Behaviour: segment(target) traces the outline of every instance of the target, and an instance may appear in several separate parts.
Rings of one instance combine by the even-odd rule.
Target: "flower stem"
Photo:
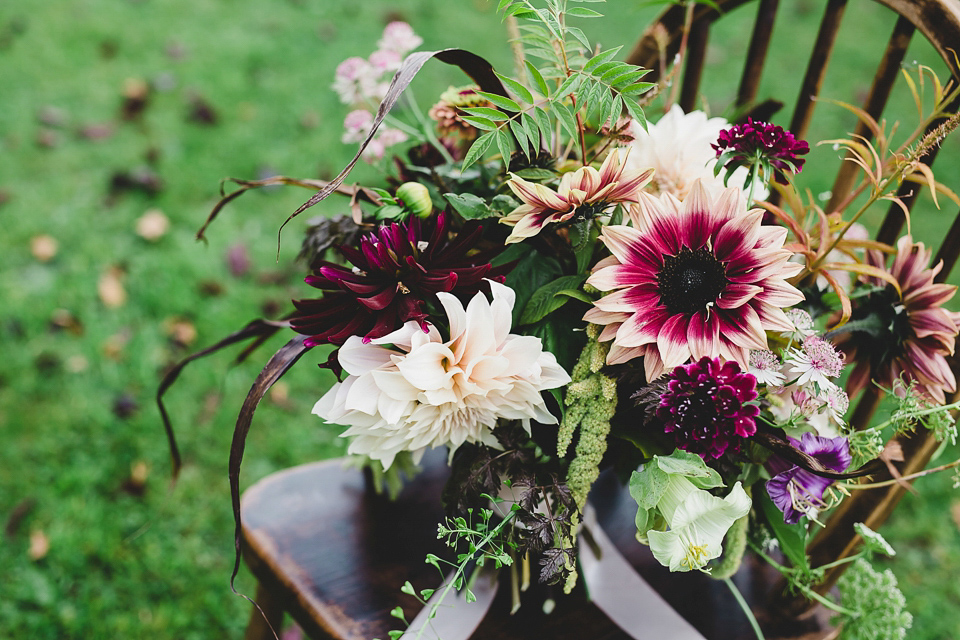
[[[904,476],[884,481],[873,483],[865,483],[851,484],[845,483],[841,486],[846,489],[869,489],[880,488],[893,485],[893,484],[905,482],[960,466],[960,459],[934,468],[928,469]]]
[[[765,640],[765,637],[754,614],[742,594],[733,582],[731,578],[725,578],[724,581],[734,596],[747,618],[758,640]]]

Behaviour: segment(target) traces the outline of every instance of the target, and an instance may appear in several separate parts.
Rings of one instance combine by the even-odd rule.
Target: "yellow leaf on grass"
[[[109,308],[118,308],[124,305],[127,300],[127,295],[123,283],[123,278],[124,274],[123,270],[115,266],[112,266],[100,276],[98,283],[98,294],[103,304]]]

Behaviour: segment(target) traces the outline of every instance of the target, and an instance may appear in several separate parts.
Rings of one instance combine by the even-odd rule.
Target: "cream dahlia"
[[[714,169],[717,159],[716,154],[711,145],[716,142],[721,132],[730,126],[726,120],[718,117],[710,118],[702,111],[685,112],[676,104],[655,124],[648,124],[646,131],[636,122],[631,123],[631,133],[634,139],[629,145],[630,153],[625,162],[626,169],[643,169],[652,167],[654,171],[653,179],[646,189],[653,193],[668,193],[681,200],[687,197],[694,182],[699,179],[705,188],[712,193],[718,193],[724,188],[723,176],[714,176]],[[742,167],[734,173],[729,183],[732,187],[744,185],[750,172]],[[765,197],[766,192],[754,190],[758,197]]]
[[[513,192],[523,203],[500,221],[514,227],[506,243],[518,242],[538,234],[546,224],[568,222],[576,215],[588,219],[607,211],[619,203],[636,202],[641,189],[649,182],[653,171],[648,168],[640,170],[625,170],[618,152],[609,153],[599,170],[587,165],[563,176],[557,190],[513,176],[507,183]]]
[[[540,392],[570,383],[570,378],[537,337],[511,334],[511,314],[515,299],[512,288],[490,281],[493,298],[490,302],[482,292],[474,296],[465,309],[453,294],[437,293],[450,324],[450,337],[446,341],[431,323],[424,332],[419,323],[412,320],[396,331],[366,344],[358,336],[350,337],[339,350],[339,362],[349,377],[334,386],[316,403],[313,412],[328,422],[350,426],[341,436],[351,438],[349,453],[366,455],[389,467],[400,451],[412,451],[416,461],[426,448],[447,445],[454,449],[465,442],[477,442],[500,448],[492,432],[498,419],[520,420],[528,432],[531,420],[550,425],[558,421],[547,409]]]
[[[629,212],[633,227],[617,225],[605,227],[600,237],[613,255],[599,262],[587,282],[601,291],[610,293],[598,300],[583,320],[606,326],[599,339],[614,341],[606,359],[611,365],[642,356],[648,382],[686,361],[708,357],[736,361],[744,369],[748,369],[750,349],[767,349],[766,330],[789,331],[794,328],[782,310],[803,300],[803,295],[785,280],[799,273],[803,266],[789,261],[792,254],[783,248],[787,229],[761,225],[762,210],[747,210],[740,189],[726,189],[715,199],[698,180],[683,203],[667,194],[658,199],[643,192]]]

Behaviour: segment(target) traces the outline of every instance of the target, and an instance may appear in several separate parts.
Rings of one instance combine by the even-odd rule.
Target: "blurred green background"
[[[279,317],[293,298],[312,295],[295,260],[305,220],[297,220],[285,229],[277,260],[277,227],[310,193],[292,188],[250,193],[231,205],[200,244],[193,237],[217,197],[222,177],[333,177],[354,151],[339,141],[346,109],[329,89],[337,63],[350,55],[368,56],[388,21],[406,19],[425,40],[424,49],[463,47],[484,56],[506,71],[512,58],[494,2],[426,0],[24,0],[0,3],[0,522],[0,638],[241,637],[250,606],[226,586],[234,556],[226,462],[235,414],[262,362],[287,336],[279,337],[239,367],[227,352],[191,366],[168,396],[185,463],[180,481],[172,488],[166,443],[153,398],[162,372],[179,358],[260,316]],[[906,498],[885,531],[901,553],[892,563],[917,618],[911,638],[960,638],[960,533],[960,507],[946,474],[917,482],[922,494]],[[262,404],[249,439],[242,480],[244,486],[278,469],[342,453],[344,443],[309,412],[332,378],[312,365],[326,359],[317,349]],[[894,21],[879,6],[850,7],[824,94],[846,100],[863,97]],[[793,56],[796,48],[812,41],[822,8],[812,0],[795,0],[784,5],[774,38],[775,53],[760,92],[792,103],[804,62]],[[730,62],[731,72],[706,77],[712,111],[719,114],[734,91],[753,9],[742,9],[714,31],[709,62]],[[610,17],[581,25],[603,48],[632,42],[659,8],[620,0],[598,7]],[[455,69],[431,62],[412,86],[423,106],[449,85],[465,82]],[[802,176],[814,195],[829,189],[838,152],[823,146],[814,151]],[[835,137],[853,129],[853,117],[835,106],[820,104],[814,130]],[[932,241],[942,234],[954,204],[938,216],[925,197],[916,235]],[[956,176],[957,138],[946,143],[938,176],[949,183]],[[902,82],[903,130],[917,122]],[[350,179],[375,183],[381,171],[361,165]],[[928,48],[916,47],[909,60],[940,67]],[[309,215],[343,213],[345,202],[330,200]],[[244,569],[237,587],[252,596],[255,583]]]

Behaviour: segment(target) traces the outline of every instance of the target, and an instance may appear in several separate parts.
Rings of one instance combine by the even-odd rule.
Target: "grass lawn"
[[[168,397],[186,463],[179,482],[171,489],[167,447],[153,399],[161,372],[174,361],[260,316],[280,316],[294,297],[312,295],[294,261],[305,222],[297,220],[285,229],[277,260],[277,228],[309,194],[294,188],[251,193],[236,201],[208,233],[209,244],[196,243],[193,235],[217,198],[218,182],[225,177],[332,177],[354,152],[339,142],[345,110],[329,88],[336,65],[349,55],[369,55],[386,21],[405,18],[425,39],[424,49],[458,46],[484,55],[500,69],[509,69],[511,56],[493,2],[426,0],[24,0],[0,3],[0,480],[0,522],[6,524],[0,548],[0,638],[240,638],[250,606],[226,586],[233,560],[232,524],[226,466],[233,421],[246,390],[278,338],[250,361],[233,367],[229,352],[190,367]],[[920,480],[921,496],[908,496],[886,530],[901,555],[888,565],[898,574],[916,618],[914,639],[960,637],[960,534],[955,519],[960,510],[948,476]],[[262,406],[248,442],[243,485],[285,467],[343,453],[343,442],[309,413],[313,403],[331,383],[331,375],[301,363]],[[853,72],[881,52],[892,23],[877,9],[855,14],[849,20],[825,93],[845,99],[864,92],[873,73]],[[583,25],[605,48],[632,41],[656,9],[618,0],[599,7],[612,18]],[[785,5],[774,43],[810,38],[820,9],[809,0]],[[464,82],[455,69],[430,64],[413,86],[422,106],[430,104],[441,89]],[[772,63],[762,91],[778,96],[778,79],[803,73],[786,48]],[[853,128],[850,114],[824,103],[818,107],[816,125],[835,134]],[[151,209],[162,212],[171,225],[163,236],[150,242],[137,233],[137,221]],[[944,219],[926,202],[916,235],[933,240],[944,232]],[[750,9],[716,32],[714,42],[736,42]],[[940,177],[947,181],[960,153],[957,136],[945,145]],[[718,74],[707,79],[719,104],[735,87],[735,80]],[[828,176],[805,170],[814,194],[830,188]],[[341,213],[346,203],[330,200],[310,215]],[[712,46],[710,60],[720,62],[739,50]],[[378,170],[360,166],[351,179],[375,181]],[[837,154],[823,146],[813,153],[808,167]],[[244,570],[237,587],[252,596],[253,580]],[[931,53],[918,47],[916,58],[932,65]],[[304,360],[318,364],[326,357],[317,350]]]

